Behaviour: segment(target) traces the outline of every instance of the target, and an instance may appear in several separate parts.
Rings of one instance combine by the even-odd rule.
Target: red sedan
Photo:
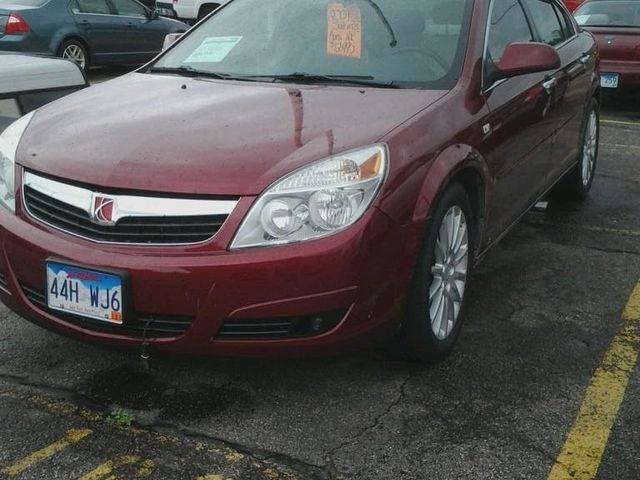
[[[574,11],[585,1],[583,0],[564,0],[564,2],[569,10],[573,12]]]
[[[601,56],[602,82],[602,87],[607,89],[636,90],[640,89],[640,0],[590,0],[581,7],[575,14],[578,23],[593,34],[596,38]]]
[[[461,327],[468,283],[474,266],[542,196],[555,187],[575,198],[585,198],[593,182],[598,149],[600,90],[596,46],[592,35],[581,32],[564,6],[555,0],[417,0],[291,1],[236,0],[193,29],[153,62],[134,73],[75,94],[18,120],[0,138],[0,249],[0,297],[12,310],[46,328],[104,344],[216,355],[304,355],[334,352],[373,342],[390,342],[407,357],[436,362],[451,351]]]

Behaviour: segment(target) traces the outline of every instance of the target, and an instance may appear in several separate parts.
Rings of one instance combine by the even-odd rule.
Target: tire
[[[444,192],[427,227],[425,238],[418,259],[406,307],[406,312],[401,331],[390,352],[407,360],[435,363],[444,360],[451,352],[461,329],[468,281],[472,271],[475,249],[475,221],[470,201],[465,189],[460,184],[452,184]],[[447,235],[456,224],[459,228],[457,234]],[[445,322],[445,312],[450,312],[447,316]]]
[[[90,65],[90,56],[87,48],[83,43],[78,40],[72,39],[64,41],[58,49],[57,56],[72,61],[77,64],[86,72],[88,72]]]
[[[579,159],[575,168],[569,172],[556,189],[557,196],[561,198],[572,200],[583,200],[588,197],[590,191],[595,177],[599,148],[600,122],[600,116],[599,103],[594,97],[587,108],[580,138],[581,146]]]

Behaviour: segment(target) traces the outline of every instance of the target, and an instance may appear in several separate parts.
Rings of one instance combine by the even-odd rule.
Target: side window
[[[78,7],[81,13],[90,14],[112,14],[108,5],[105,0],[77,0]]]
[[[565,11],[556,5],[554,7],[560,20],[563,29],[564,35],[566,39],[573,37],[576,34],[573,23],[570,19]]]
[[[125,16],[137,16],[146,17],[146,11],[144,7],[140,4],[131,0],[112,0],[113,5],[114,5],[118,15]]]
[[[555,46],[563,42],[568,38],[563,27],[560,22],[557,11],[553,4],[552,0],[526,0],[526,5],[530,12],[534,26],[538,33],[541,41],[551,46]]]
[[[487,57],[486,61],[489,63],[498,64],[507,46],[512,43],[519,42],[530,42],[534,40],[526,17],[519,0],[495,0],[492,7],[487,44]]]

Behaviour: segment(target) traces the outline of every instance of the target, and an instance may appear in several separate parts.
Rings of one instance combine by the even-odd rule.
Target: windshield
[[[8,6],[19,7],[40,7],[46,4],[50,0],[0,0],[0,7]]]
[[[181,69],[183,74],[205,72],[231,76],[264,81],[289,81],[294,82],[312,80],[316,83],[344,83],[357,82],[408,88],[451,89],[459,76],[466,42],[470,0],[344,0],[342,4],[337,0],[234,0],[207,21],[192,31],[152,66],[152,70]]]
[[[603,1],[586,3],[574,13],[578,24],[584,26],[640,27],[640,2],[636,1]]]

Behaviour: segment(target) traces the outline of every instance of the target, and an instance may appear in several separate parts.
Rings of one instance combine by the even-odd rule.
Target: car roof
[[[41,90],[79,86],[87,85],[87,80],[79,67],[69,61],[55,58],[45,58],[36,56],[2,53],[0,64],[0,94],[37,90]]]

